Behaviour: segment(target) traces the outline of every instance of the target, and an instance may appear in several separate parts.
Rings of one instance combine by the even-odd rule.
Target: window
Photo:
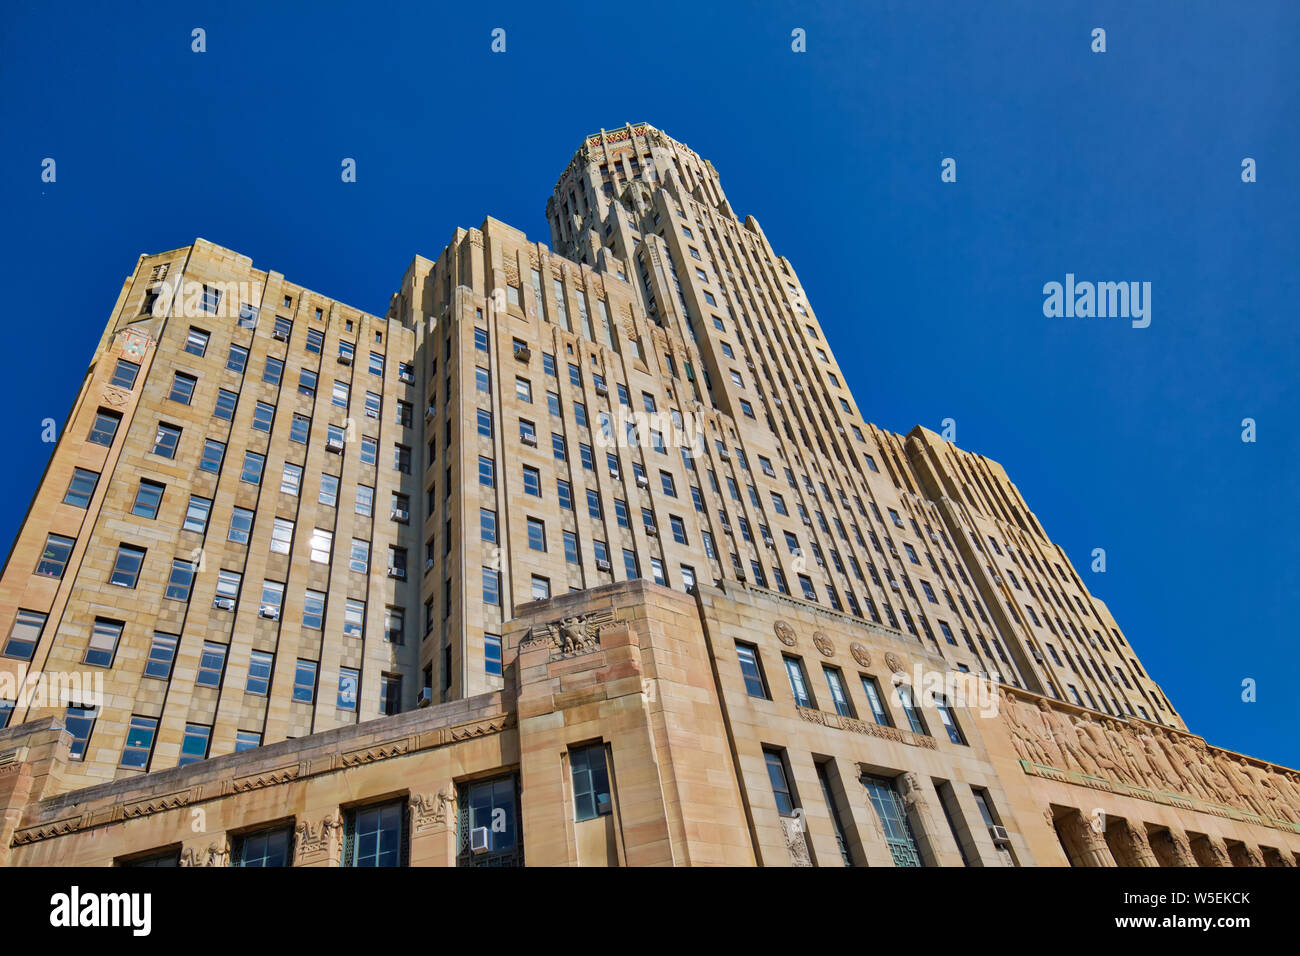
[[[123,544],[118,549],[113,570],[110,576],[110,583],[130,588],[135,588],[146,552],[146,550]]]
[[[497,516],[495,510],[485,509],[480,509],[480,528],[481,540],[491,543],[497,543]]]
[[[257,748],[261,746],[262,737],[260,733],[245,731],[237,731],[235,749],[234,753],[238,753]]]
[[[176,451],[182,432],[181,428],[165,423],[160,423],[156,435],[152,453],[166,459],[174,459]]]
[[[271,619],[278,619],[283,599],[284,587],[282,583],[266,580],[265,579],[258,613],[263,617],[267,617]]]
[[[739,664],[748,694],[752,697],[760,699],[770,699],[757,648],[753,645],[737,642],[736,647]]]
[[[519,419],[519,426],[520,440],[526,444],[536,446],[536,431],[534,422],[523,419]]]
[[[262,471],[266,456],[249,451],[246,451],[240,478],[241,481],[256,485],[260,483]]]
[[[573,510],[571,486],[568,481],[561,479],[557,479],[557,497],[560,507],[565,510]]]
[[[148,765],[157,729],[158,719],[133,715],[130,719],[120,766],[133,769],[145,769]]]
[[[304,368],[300,370],[298,389],[298,393],[314,398],[318,381],[317,374],[313,371]]]
[[[215,417],[227,421],[232,420],[237,402],[237,394],[224,389],[219,389],[214,412]]]
[[[516,395],[519,400],[528,403],[532,402],[531,384],[528,380],[521,377],[516,377]]]
[[[500,606],[500,572],[483,566],[482,571],[482,581],[483,603],[490,606]]]
[[[373,512],[374,494],[374,488],[369,486],[359,484],[357,487],[354,510],[356,514],[367,516],[372,516]],[[396,502],[394,502],[394,509],[396,509]]]
[[[176,558],[173,562],[168,584],[164,595],[171,600],[188,601],[195,574],[195,566],[189,561],[184,559]]]
[[[338,680],[337,707],[342,710],[355,711],[357,707],[357,699],[359,676],[359,672],[353,668],[340,668]]]
[[[227,540],[247,544],[249,540],[253,518],[252,510],[235,507],[233,511]]]
[[[99,444],[106,447],[111,446],[121,419],[120,414],[100,409],[96,414],[92,428],[87,438],[89,442]]]
[[[322,330],[313,329],[309,329],[306,338],[305,347],[307,351],[319,354],[322,352],[324,336]]]
[[[401,675],[393,674],[381,674],[380,696],[380,712],[385,715],[393,715],[399,713],[401,709],[401,696],[402,680]]]
[[[474,327],[474,345],[475,349],[486,352],[488,349],[488,339],[487,330],[479,327]]]
[[[823,664],[823,668],[836,712],[841,716],[857,718],[843,683],[842,675],[839,669]]]
[[[310,560],[316,563],[329,564],[332,547],[332,532],[315,527],[312,532],[310,543]]]
[[[191,404],[194,391],[198,380],[194,377],[180,372],[175,372],[171,389],[168,398],[181,404],[187,405]]]
[[[251,652],[245,691],[260,696],[264,696],[268,693],[272,674],[273,660],[273,654],[257,650]]]
[[[408,428],[412,426],[413,420],[413,407],[411,403],[399,400],[396,402],[397,414],[397,424]]]
[[[361,462],[368,464],[376,464],[377,460],[377,453],[378,444],[375,438],[367,436],[362,436],[361,441]]]
[[[544,552],[547,550],[546,544],[545,529],[544,522],[538,519],[532,518],[527,518],[527,536],[530,549],[537,551]]]
[[[210,742],[211,726],[192,724],[187,724],[182,743],[181,754],[177,764],[178,767],[201,761],[206,759]]]
[[[488,369],[480,366],[475,366],[475,385],[477,391],[490,394],[491,390],[490,373]]]
[[[540,484],[540,474],[538,469],[528,466],[523,466],[523,485],[525,493],[532,496],[541,497]]]
[[[349,561],[350,570],[360,573],[367,573],[369,561],[369,541],[354,538],[352,540]]]
[[[899,701],[903,708],[912,731],[918,734],[930,735],[921,715],[916,708],[914,704],[911,687],[906,684],[898,684],[897,689],[897,694]]]
[[[293,700],[310,704],[314,698],[317,664],[313,661],[300,660],[296,664],[293,692]]]
[[[342,865],[346,867],[398,867],[406,865],[407,829],[407,808],[402,800],[381,805],[350,810],[345,815]]]
[[[861,680],[864,692],[876,723],[883,726],[892,726],[893,722],[883,703],[878,684],[875,678],[865,675],[861,675]]]
[[[538,575],[532,575],[531,582],[531,590],[532,600],[543,600],[550,598],[550,584],[549,579]]]
[[[384,373],[384,356],[378,353],[370,352],[368,369],[369,373],[381,377]]]
[[[495,488],[494,460],[490,458],[479,455],[478,464],[479,483],[484,486],[491,488]]]
[[[330,507],[337,507],[339,477],[332,475],[323,473],[321,477],[320,490],[318,494],[318,502],[326,505]]]
[[[140,367],[138,364],[119,358],[109,384],[127,390],[132,390]]]
[[[240,867],[287,867],[292,865],[293,827],[283,826],[245,834],[235,838],[232,854],[233,865]],[[237,745],[236,752],[242,749]],[[240,732],[241,736],[246,732]]]
[[[345,605],[343,633],[347,636],[360,638],[364,636],[365,602],[348,598]]]
[[[144,676],[159,679],[166,680],[170,678],[179,638],[177,635],[166,634],[162,632],[154,632],[144,671]]]
[[[521,862],[517,854],[519,839],[517,823],[518,817],[518,799],[515,776],[510,775],[465,785],[460,791],[459,811],[456,815],[459,822],[459,843],[461,850],[456,863],[462,866],[495,865],[514,865]],[[488,837],[488,853],[480,855],[472,854],[469,849],[470,831],[478,828],[486,828]]]
[[[124,627],[122,622],[96,618],[83,662],[90,666],[111,667]]]
[[[223,462],[226,447],[224,443],[211,439],[206,439],[204,445],[199,467],[202,470],[214,473],[219,473]]]
[[[802,661],[796,657],[784,656],[784,663],[795,701],[798,706],[810,708],[817,706],[808,688]]]
[[[84,759],[85,751],[99,712],[94,708],[86,708],[70,704],[66,709],[64,722],[65,728],[73,737],[70,749],[70,758],[76,760]]]
[[[346,409],[349,401],[350,390],[348,384],[344,382],[335,380],[332,387],[331,398],[332,404]]]
[[[674,515],[670,515],[670,525],[672,534],[674,541],[683,545],[688,544],[686,533],[683,520],[679,517]]]
[[[404,609],[396,607],[388,607],[385,611],[385,638],[388,642],[401,645],[404,641]]]
[[[817,598],[810,576],[799,574],[799,580],[803,594],[806,600],[815,602]]]
[[[339,349],[338,356],[342,364],[351,365],[355,356],[355,347],[354,343],[345,341],[340,341],[338,347]],[[352,326],[350,319],[347,323],[347,328],[350,332]]]
[[[284,366],[284,362],[278,359],[271,357],[267,357],[265,364],[263,378],[263,382],[277,386],[280,384],[283,374]]]
[[[247,349],[232,343],[228,356],[226,367],[229,370],[242,374],[246,367],[249,353]]]
[[[220,687],[227,653],[227,645],[211,642],[205,642],[203,648],[197,673],[195,679],[195,685],[209,687]]]
[[[934,704],[951,742],[961,745],[968,745],[951,711],[947,701],[944,697],[936,695]]]
[[[287,494],[297,497],[300,492],[303,470],[301,466],[292,463],[286,462],[283,467],[280,491]]]
[[[565,530],[562,533],[563,544],[566,562],[573,564],[581,564],[580,559],[577,538],[575,533]]]
[[[553,455],[555,459],[562,462],[567,460],[567,450],[564,437],[557,434],[552,434]]]
[[[274,406],[263,402],[257,402],[255,408],[252,423],[252,428],[256,430],[260,430],[264,432],[270,432],[272,427],[275,411]]]
[[[786,817],[793,816],[795,809],[795,799],[788,782],[789,776],[784,751],[765,749],[764,757],[773,791],[776,806],[779,814]]]
[[[602,519],[602,509],[600,497],[598,492],[589,488],[586,492],[586,496],[589,514],[593,518],[598,519]]]
[[[611,812],[611,799],[604,743],[597,743],[570,751],[570,766],[573,782],[575,823],[592,819]]]
[[[47,618],[46,614],[34,611],[19,609],[4,648],[4,656],[27,660],[31,659]]]
[[[138,488],[137,493],[132,509],[132,514],[152,520],[156,517],[165,488],[162,484],[142,479]]]

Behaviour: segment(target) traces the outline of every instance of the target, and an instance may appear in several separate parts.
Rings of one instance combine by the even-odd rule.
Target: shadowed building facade
[[[456,233],[436,260],[415,257],[382,319],[324,297],[206,241],[140,259],[124,286],[0,580],[0,800],[7,801],[1,852],[10,863],[289,860],[299,863],[474,863],[988,865],[1182,860],[1293,864],[1300,839],[1300,784],[1290,770],[1212,750],[1188,732],[1102,602],[1091,594],[999,465],[920,428],[899,437],[864,419],[792,265],[773,251],[755,218],[735,215],[710,162],[643,124],[587,137],[547,202],[551,248],[496,220]],[[181,824],[203,809],[202,832]]]

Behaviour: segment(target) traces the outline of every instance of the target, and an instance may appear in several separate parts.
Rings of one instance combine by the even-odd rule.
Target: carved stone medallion
[[[814,645],[820,653],[827,657],[833,656],[835,652],[835,648],[833,643],[823,632],[817,631],[813,634],[812,640]]]
[[[894,673],[905,673],[904,665],[901,659],[894,653],[890,652],[885,655],[884,659],[887,668]]]
[[[797,644],[797,638],[793,629],[788,623],[783,620],[778,620],[774,626],[774,632],[777,637],[784,645],[792,647]]]
[[[854,660],[861,666],[865,668],[871,666],[871,658],[865,646],[858,642],[853,642],[850,646],[850,652]]]

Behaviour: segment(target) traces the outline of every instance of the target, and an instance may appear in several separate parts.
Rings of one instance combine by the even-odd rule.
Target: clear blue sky
[[[0,12],[0,257],[8,311],[7,466],[0,477],[0,538],[8,549],[52,446],[40,443],[41,419],[64,420],[118,291],[139,253],[175,248],[203,235],[309,287],[380,314],[413,254],[436,256],[455,229],[494,216],[548,242],[543,203],[584,134],[630,121],[653,123],[714,161],[736,212],[756,215],[775,248],[793,261],[869,419],[894,431],[956,419],[958,444],[1000,460],[1193,728],[1214,743],[1300,767],[1295,598],[1300,557],[1298,393],[1300,3],[1278,2],[1024,2],[745,4],[736,12],[664,0],[591,13],[538,4],[351,4],[7,2]],[[1152,282],[1152,326],[1138,330],[1119,320],[1044,318],[1042,286],[1070,271],[1081,279]],[[1107,549],[1108,573],[1088,572],[1093,547]],[[358,183],[340,182],[342,157],[358,160]],[[492,28],[507,29],[507,53],[489,52]],[[1242,157],[1258,161],[1258,183],[1241,183]],[[957,159],[957,183],[940,183],[940,161]],[[1258,442],[1239,440],[1244,416],[1258,420]],[[1107,29],[1107,53],[1090,52],[1092,28]],[[191,53],[191,28],[207,30],[207,53]],[[790,52],[793,28],[807,30],[807,53]],[[57,183],[40,182],[43,158],[57,160]],[[1257,703],[1241,701],[1242,679],[1257,680]]]

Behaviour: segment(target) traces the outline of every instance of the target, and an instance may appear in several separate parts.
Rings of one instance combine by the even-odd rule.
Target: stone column
[[[1149,843],[1145,828],[1141,823],[1135,823],[1122,819],[1118,819],[1109,825],[1106,831],[1107,844],[1112,848],[1118,865],[1136,867],[1158,867],[1159,863]]]

